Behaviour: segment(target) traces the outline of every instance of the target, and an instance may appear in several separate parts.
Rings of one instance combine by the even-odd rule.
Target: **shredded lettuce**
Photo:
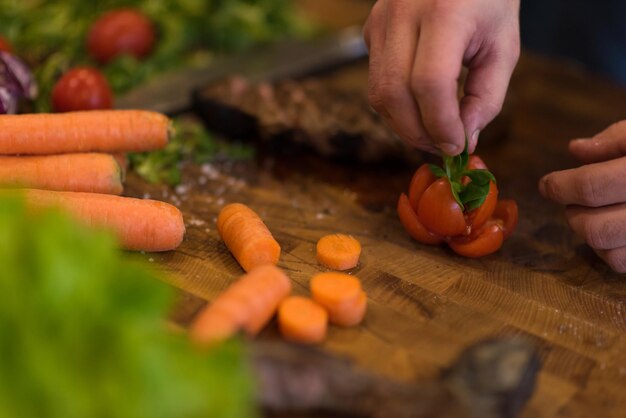
[[[165,318],[172,299],[172,289],[160,280],[158,274],[147,266],[117,250],[114,240],[109,234],[80,227],[60,212],[28,213],[20,198],[2,196],[0,200],[0,396],[0,416],[27,418],[210,418],[245,418],[254,416],[251,381],[243,356],[243,347],[236,341],[205,351],[190,345],[183,336],[166,331]]]

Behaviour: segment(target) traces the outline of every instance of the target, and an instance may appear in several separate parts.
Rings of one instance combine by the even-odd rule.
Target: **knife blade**
[[[273,81],[286,78],[298,78],[344,65],[367,56],[367,49],[363,40],[360,27],[353,26],[331,35],[304,41],[285,41],[270,45],[252,52],[219,56],[206,65],[186,68],[159,76],[119,98],[116,102],[116,109],[141,109],[152,110],[172,115],[184,112],[191,108],[193,91],[232,74],[241,75],[254,82],[263,81]]]

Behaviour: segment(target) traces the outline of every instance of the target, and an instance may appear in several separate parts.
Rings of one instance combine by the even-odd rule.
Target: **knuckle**
[[[598,201],[601,197],[601,193],[591,175],[588,173],[582,172],[578,177],[574,183],[574,192],[577,199],[579,203],[588,206],[596,206]]]
[[[432,72],[421,72],[416,74],[411,78],[410,87],[413,94],[418,97],[431,94],[440,90],[442,83],[441,79],[436,73]]]

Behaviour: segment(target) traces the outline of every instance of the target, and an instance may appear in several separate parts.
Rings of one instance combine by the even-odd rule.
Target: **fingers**
[[[613,270],[618,273],[626,273],[626,247],[619,248],[608,250],[595,250],[596,254],[604,260],[609,266]]]
[[[469,140],[469,152],[474,152],[478,139],[479,132],[501,112],[511,76],[520,54],[519,32],[516,31],[512,39],[501,41],[481,59],[477,59],[470,65],[464,89],[464,96],[461,102],[461,115]]]
[[[539,187],[540,193],[545,197],[558,203],[569,205],[579,205],[591,207],[605,206],[626,201],[626,157],[599,163],[585,165],[578,168],[554,172],[545,176],[540,180]]]
[[[463,151],[465,139],[465,130],[461,120],[457,95],[457,81],[461,71],[463,57],[471,36],[470,28],[466,28],[464,21],[448,17],[444,18],[426,20],[421,26],[419,42],[411,77],[411,90],[417,101],[424,127],[434,142],[445,154],[456,155]]]
[[[417,43],[419,26],[415,23],[418,19],[413,8],[408,8],[400,2],[395,1],[389,2],[379,1],[369,18],[364,31],[370,46],[370,57],[369,88],[368,95],[371,106],[382,116],[398,135],[412,145],[425,151],[437,152],[422,126],[420,112],[409,88],[409,80]]]
[[[579,139],[571,141],[569,145],[569,149],[573,156],[580,161],[586,164],[614,159],[621,157],[626,156],[626,121],[622,121],[612,125],[602,132],[590,139]]]
[[[624,247],[626,247],[626,204],[621,204],[594,209],[578,206],[571,206],[566,209],[566,217],[570,226],[575,233],[584,239],[589,246],[597,250],[609,250]]]

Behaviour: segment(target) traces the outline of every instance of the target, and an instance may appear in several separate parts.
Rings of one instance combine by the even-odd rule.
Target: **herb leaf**
[[[445,171],[438,166],[434,164],[429,164],[429,168],[434,175],[438,178],[440,177],[444,177],[447,175]]]

